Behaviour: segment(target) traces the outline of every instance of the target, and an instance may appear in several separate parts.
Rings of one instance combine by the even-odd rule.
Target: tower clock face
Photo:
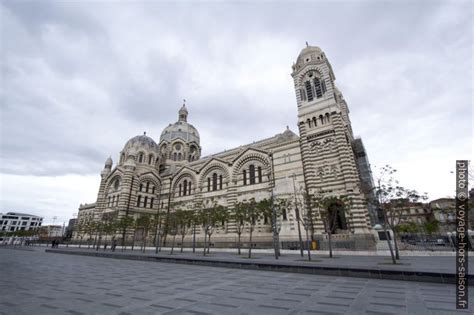
[[[180,144],[176,144],[175,147],[176,150],[181,150],[181,145]]]

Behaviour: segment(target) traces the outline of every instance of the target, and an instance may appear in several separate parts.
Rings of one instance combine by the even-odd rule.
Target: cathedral
[[[279,198],[301,199],[302,190],[321,196],[348,196],[353,201],[350,209],[337,220],[338,224],[333,237],[344,240],[368,240],[373,238],[371,228],[376,223],[373,211],[366,204],[367,187],[374,187],[366,153],[361,140],[354,138],[346,102],[335,84],[335,77],[331,65],[324,52],[318,47],[308,45],[300,53],[292,67],[298,117],[298,133],[282,126],[282,132],[271,137],[202,158],[199,131],[191,124],[192,116],[184,104],[179,110],[177,121],[164,128],[158,142],[145,134],[133,137],[124,145],[115,166],[111,158],[106,159],[96,203],[80,205],[78,223],[87,218],[98,220],[106,213],[112,213],[118,217],[129,216],[155,215],[159,211],[171,212],[176,204],[190,208],[197,203],[205,205],[217,204],[230,208],[239,201],[270,199],[272,195]],[[279,218],[281,243],[294,242],[298,239],[298,223],[294,205],[284,211]],[[213,243],[233,244],[237,237],[235,226],[230,221],[218,228],[213,236]],[[271,223],[269,219],[263,218],[256,223],[253,239],[255,243],[267,244],[272,241]],[[316,217],[315,236],[321,239],[327,238],[321,218]],[[195,231],[198,242],[203,236],[203,230]],[[190,242],[191,234],[184,241]]]

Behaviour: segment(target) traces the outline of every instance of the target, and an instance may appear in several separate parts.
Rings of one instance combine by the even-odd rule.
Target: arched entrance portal
[[[334,202],[329,205],[328,209],[329,219],[331,234],[337,234],[338,232],[339,231],[343,230],[347,230],[347,223],[345,215],[345,208],[343,203],[341,202]]]

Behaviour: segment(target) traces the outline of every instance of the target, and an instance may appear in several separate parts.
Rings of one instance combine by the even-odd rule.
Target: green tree
[[[126,247],[125,245],[126,237],[126,233],[127,229],[128,229],[134,225],[134,221],[135,221],[133,217],[126,215],[121,217],[120,217],[117,223],[117,229],[120,231],[122,231],[122,240],[121,242],[122,250],[123,252]]]
[[[142,214],[137,220],[137,228],[141,230],[141,240],[142,238],[141,249],[144,253],[145,252],[147,243],[148,235],[153,223],[151,215],[147,214]]]
[[[227,215],[227,210],[224,206],[219,205],[214,201],[210,207],[202,209],[199,213],[199,219],[198,219],[201,224],[204,231],[204,249],[203,253],[205,257],[206,253],[210,253],[210,241],[211,237],[215,230],[215,229],[221,222],[225,222]]]
[[[83,238],[86,231],[85,224],[84,220],[79,221],[78,219],[78,221],[74,226],[74,230],[73,230],[79,238],[79,248],[81,248]]]
[[[391,228],[394,235],[395,257],[394,255],[390,240],[387,236],[387,239],[392,257],[393,264],[396,264],[396,260],[400,259],[398,244],[398,235],[397,226],[403,222],[403,212],[409,210],[411,205],[416,202],[427,199],[426,193],[422,195],[415,190],[407,189],[399,185],[399,181],[394,178],[394,174],[396,173],[396,169],[393,169],[391,166],[387,165],[381,168],[379,176],[377,179],[376,196],[378,206],[383,211],[384,217],[384,230],[387,235],[387,227]]]
[[[104,240],[104,241],[106,245],[108,235],[113,235],[113,237],[115,237],[115,233],[117,229],[117,214],[118,213],[114,212],[112,213],[108,213],[104,214],[102,218],[103,222]]]
[[[178,234],[179,233],[181,237],[181,246],[180,251],[182,254],[183,250],[184,244],[184,239],[185,237],[192,225],[193,216],[193,212],[188,210],[177,210],[176,213]]]
[[[437,220],[432,220],[434,221],[426,222],[424,224],[424,228],[429,235],[433,235],[431,234],[436,233],[439,231],[439,226],[440,222]]]
[[[245,228],[245,224],[248,216],[248,210],[249,206],[248,202],[236,202],[231,210],[230,217],[235,223],[237,236],[238,236],[237,245],[238,251],[238,255],[242,254],[241,253],[241,236]]]
[[[174,251],[175,241],[176,236],[178,231],[179,221],[180,220],[179,215],[180,215],[179,211],[178,211],[170,213],[167,217],[167,220],[168,234],[172,236],[172,245],[170,254],[172,255]]]
[[[420,228],[416,223],[412,221],[409,221],[402,224],[399,224],[397,227],[397,232],[400,233],[415,233],[419,232],[419,228]]]
[[[257,208],[257,204],[255,200],[256,199],[251,198],[249,202],[246,204],[248,205],[246,221],[248,225],[249,233],[249,243],[248,254],[248,258],[251,258],[252,240],[253,232],[255,228],[256,222],[260,219],[262,215],[260,211],[262,207]]]

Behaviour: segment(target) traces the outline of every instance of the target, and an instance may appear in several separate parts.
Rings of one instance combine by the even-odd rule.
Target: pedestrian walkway
[[[190,265],[53,254],[44,252],[45,248],[34,247],[32,251],[4,249],[0,246],[0,262],[2,273],[0,284],[0,314],[20,314],[51,315],[73,314],[78,315],[94,314],[107,315],[156,314],[180,314],[273,315],[316,314],[337,315],[358,314],[363,315],[386,314],[447,315],[472,314],[472,306],[467,310],[455,310],[456,286],[449,284],[343,277],[238,269],[218,268]],[[469,300],[474,302],[474,290],[469,291]],[[65,249],[53,249],[60,252]],[[167,252],[160,256],[169,256]]]
[[[143,252],[138,249],[132,250],[128,249],[123,251],[119,248],[114,252],[100,248],[99,250],[83,248],[62,248],[56,249],[48,249],[47,252],[55,253],[104,257],[111,258],[154,261],[176,263],[216,266],[244,269],[252,269],[314,274],[380,279],[391,279],[413,281],[448,283],[454,283],[455,277],[455,256],[406,256],[401,258],[395,266],[390,257],[384,256],[360,256],[336,255],[332,258],[325,254],[312,253],[310,262],[307,256],[301,257],[298,251],[294,254],[282,254],[277,261],[274,256],[269,253],[252,253],[252,257],[248,258],[247,250],[238,255],[236,251],[230,252],[215,251],[211,250],[210,254],[203,255],[203,249],[196,249],[195,253],[187,251],[182,253],[175,249],[173,255],[170,248],[164,248],[157,255],[153,249]],[[474,256],[470,263],[470,280],[474,285]]]

